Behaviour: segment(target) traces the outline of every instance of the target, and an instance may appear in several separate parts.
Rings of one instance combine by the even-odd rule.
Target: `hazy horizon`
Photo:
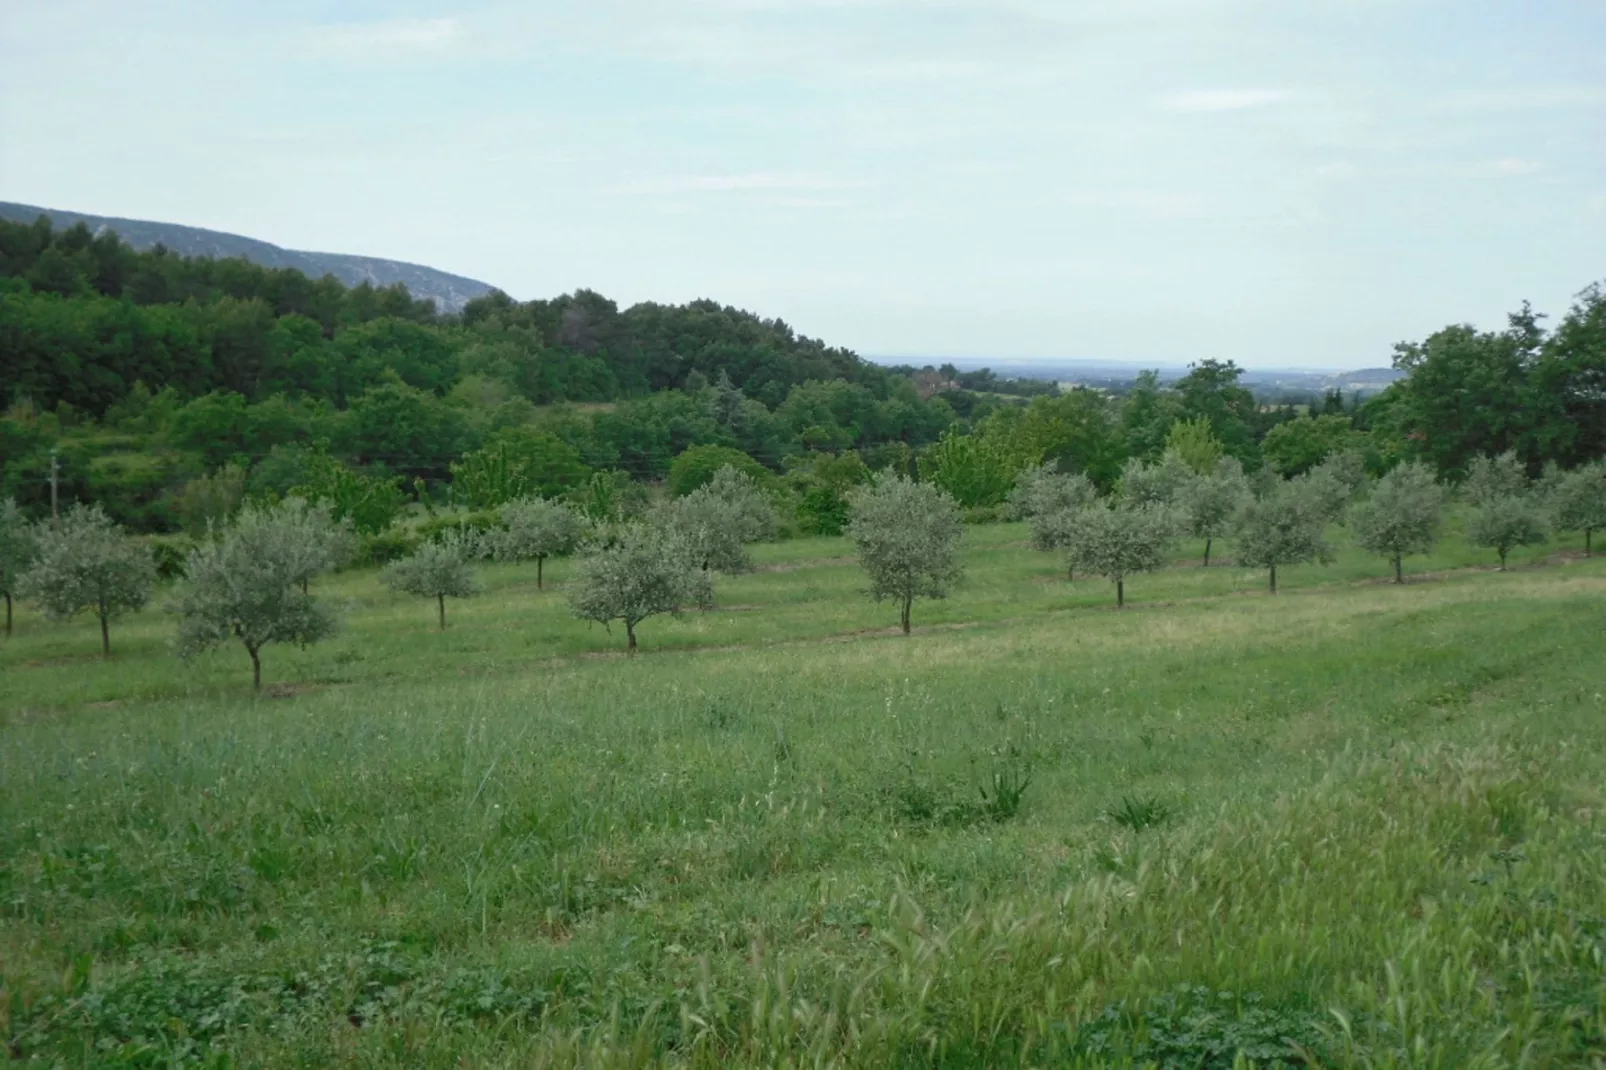
[[[894,0],[604,0],[588,5],[297,0],[271,7],[187,0],[144,11],[97,0],[10,7],[0,35],[0,200],[232,232],[283,246],[403,260],[484,281],[524,300],[590,287],[625,304],[713,297],[860,353],[993,353],[992,361],[1058,361],[1066,350],[1140,366],[1217,357],[1248,367],[1349,369],[1387,365],[1393,345],[1458,321],[1496,328],[1525,299],[1555,317],[1606,268],[1606,8],[1565,2],[1454,5],[1438,0],[1323,0],[1294,8],[1264,0],[901,2]]]

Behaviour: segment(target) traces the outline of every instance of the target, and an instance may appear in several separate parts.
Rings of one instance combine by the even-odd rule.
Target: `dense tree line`
[[[1396,363],[1408,377],[1365,401],[1332,393],[1303,405],[1265,404],[1243,385],[1232,361],[1201,360],[1175,383],[1146,372],[1120,394],[1009,380],[983,369],[879,367],[771,321],[709,301],[624,308],[589,290],[523,304],[497,292],[446,318],[399,288],[381,290],[247,264],[133,251],[111,234],[0,222],[1,490],[37,518],[48,505],[52,464],[64,502],[96,503],[115,522],[144,532],[199,531],[249,501],[299,494],[329,503],[367,536],[381,533],[409,503],[484,511],[533,494],[607,511],[631,483],[659,483],[680,468],[734,464],[779,489],[786,530],[842,532],[853,490],[881,470],[937,485],[972,521],[1007,515],[1024,474],[1043,466],[1083,476],[1102,493],[1134,480],[1132,461],[1159,468],[1135,479],[1164,482],[1171,454],[1202,471],[1227,457],[1243,472],[1299,477],[1335,456],[1353,457],[1374,477],[1414,459],[1453,483],[1467,477],[1474,457],[1512,451],[1530,477],[1552,462],[1570,468],[1606,453],[1606,291],[1590,286],[1552,331],[1525,305],[1500,332],[1457,325],[1398,348]],[[1221,518],[1198,528],[1208,539]]]

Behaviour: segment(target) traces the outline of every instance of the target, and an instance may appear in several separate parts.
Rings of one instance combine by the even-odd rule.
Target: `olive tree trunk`
[[[1396,554],[1393,560],[1395,573],[1395,578],[1394,582],[1397,584],[1403,584],[1403,570],[1402,555]]]
[[[911,632],[911,620],[912,596],[907,596],[903,599],[901,611],[901,626],[903,635],[909,635]]]
[[[1207,536],[1204,552],[1203,566],[1208,568],[1210,563],[1210,557],[1213,539],[1212,537]]]
[[[537,579],[538,591],[544,590],[543,577],[544,559],[545,555],[537,555],[536,559],[537,563]]]
[[[259,650],[248,646],[247,649],[252,662],[253,674],[253,691],[258,692],[261,688],[261,665],[260,661]]]
[[[439,630],[445,630],[446,626],[446,621],[444,603],[445,594],[437,594],[438,604],[438,614]]]
[[[102,642],[103,657],[110,657],[109,634],[109,609],[102,603],[98,610]]]
[[[6,607],[6,622],[5,633],[7,637],[11,637],[13,630],[13,602],[11,593],[7,592],[5,595]]]
[[[1124,608],[1124,579],[1117,579],[1117,601],[1118,609]]]
[[[1270,589],[1270,593],[1274,595],[1277,593],[1277,569],[1275,563],[1269,568]]]
[[[626,622],[627,638],[627,656],[634,657],[637,652],[637,639],[635,631],[635,623],[627,620]]]

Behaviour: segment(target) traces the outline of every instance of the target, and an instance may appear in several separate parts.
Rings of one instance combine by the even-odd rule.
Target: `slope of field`
[[[917,603],[915,636],[894,636],[895,611],[868,603],[844,542],[808,539],[759,548],[761,572],[720,583],[722,609],[642,626],[642,657],[620,657],[622,638],[569,619],[559,590],[535,591],[532,570],[487,568],[485,596],[448,605],[448,631],[435,632],[433,605],[392,595],[361,571],[324,582],[351,610],[345,634],[319,649],[267,651],[265,696],[252,698],[245,654],[228,649],[185,666],[169,652],[172,621],[156,608],[113,627],[114,659],[100,662],[93,622],[48,625],[26,610],[0,653],[0,1029],[20,1061],[145,1065],[230,1056],[241,1065],[753,1064],[1190,1066],[1274,1065],[1460,1067],[1587,1065],[1606,1057],[1606,837],[1600,775],[1606,744],[1606,560],[1581,561],[1572,542],[1521,553],[1504,575],[1456,538],[1396,588],[1382,563],[1346,548],[1333,566],[1291,569],[1272,598],[1260,574],[1187,560],[1129,584],[1130,609],[1115,612],[1108,583],[1064,577],[1013,525],[967,531],[968,579],[948,603]]]

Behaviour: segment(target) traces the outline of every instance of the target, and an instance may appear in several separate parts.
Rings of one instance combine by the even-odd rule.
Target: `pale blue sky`
[[[575,3],[155,2],[0,0],[0,199],[218,228],[286,245],[412,260],[485,280],[523,300],[588,286],[626,303],[715,297],[864,353],[996,358],[1077,357],[1166,362],[1218,356],[1252,366],[1360,367],[1387,363],[1392,343],[1458,320],[1494,326],[1524,297],[1557,314],[1587,282],[1606,277],[1606,3],[1596,0],[1455,3],[1424,0],[1011,0],[935,3],[858,0],[589,0]]]

